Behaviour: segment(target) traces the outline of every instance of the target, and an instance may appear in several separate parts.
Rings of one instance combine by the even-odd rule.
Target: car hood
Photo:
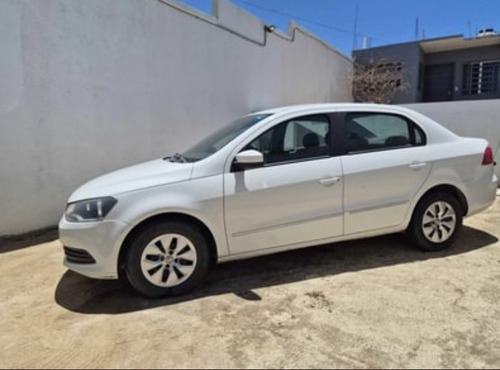
[[[86,183],[72,193],[68,202],[73,202],[81,200],[114,195],[131,191],[188,180],[190,178],[193,166],[193,163],[173,163],[162,159],[158,159],[118,170],[104,175],[94,179]]]

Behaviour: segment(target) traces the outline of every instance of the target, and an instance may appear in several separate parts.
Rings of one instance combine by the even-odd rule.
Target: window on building
[[[478,62],[466,64],[463,65],[463,89],[462,93],[466,95],[476,95],[497,92],[498,90],[499,73],[500,67],[500,61],[486,61],[484,62]]]

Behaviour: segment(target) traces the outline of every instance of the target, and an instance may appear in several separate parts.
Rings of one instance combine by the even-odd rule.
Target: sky
[[[230,1],[261,19],[267,24],[272,24],[285,32],[291,19],[332,46],[350,57],[354,45],[360,49],[364,43],[373,47],[416,40],[417,20],[418,18],[418,39],[427,39],[458,35],[474,37],[481,28],[493,28],[500,33],[500,0],[232,0]],[[176,0],[199,10],[212,14],[212,0]]]

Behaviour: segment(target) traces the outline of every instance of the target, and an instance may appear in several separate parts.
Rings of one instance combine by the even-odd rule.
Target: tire
[[[180,295],[190,292],[201,284],[209,268],[209,251],[207,241],[200,229],[190,224],[172,221],[163,221],[151,225],[140,231],[131,242],[125,265],[125,273],[128,281],[137,292],[149,298],[156,298]]]
[[[409,227],[408,225],[407,234],[411,241],[419,248],[425,251],[438,251],[448,248],[453,242],[457,233],[462,226],[463,216],[462,208],[456,197],[448,193],[442,192],[435,192],[427,195],[419,201],[415,209]]]

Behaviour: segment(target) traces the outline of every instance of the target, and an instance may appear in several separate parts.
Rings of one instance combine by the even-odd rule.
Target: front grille
[[[95,259],[86,251],[81,249],[71,248],[72,247],[63,246],[64,250],[67,261],[71,263],[82,264],[92,264],[96,263]]]

